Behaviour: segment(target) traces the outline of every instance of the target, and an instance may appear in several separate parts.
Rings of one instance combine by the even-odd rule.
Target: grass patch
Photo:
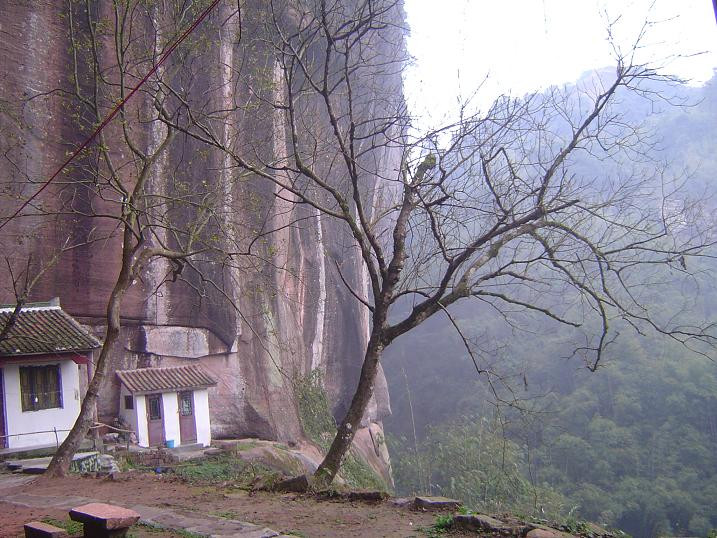
[[[387,486],[383,479],[376,474],[370,466],[350,450],[342,463],[340,471],[341,475],[349,485],[355,488],[364,489],[386,491],[388,490]]]
[[[240,518],[240,514],[236,512],[229,510],[225,510],[223,511],[214,511],[210,513],[210,514],[220,518],[227,519],[236,520]]]
[[[250,450],[260,445],[259,444],[259,443],[252,441],[241,441],[236,444],[236,451],[241,451]]]
[[[263,464],[252,462],[246,462],[237,457],[228,454],[199,460],[193,460],[174,467],[175,474],[186,482],[195,485],[210,485],[215,487],[219,484],[229,483],[243,489],[250,487],[259,479],[265,484],[269,484],[279,479],[279,473]]]
[[[149,534],[163,534],[165,535],[170,534],[174,537],[189,538],[207,538],[209,535],[200,534],[182,529],[167,529],[142,523],[138,523],[131,528],[127,535],[128,538],[137,538],[136,530],[137,531],[144,535]]]
[[[79,522],[73,521],[69,518],[65,520],[59,520],[52,518],[44,518],[40,521],[61,528],[67,531],[69,535],[77,534],[81,534],[83,531],[83,524]]]
[[[436,538],[441,537],[453,527],[453,516],[449,515],[437,515],[434,524],[429,527],[420,527],[418,530],[430,538]]]
[[[174,467],[175,474],[187,482],[194,484],[205,484],[238,480],[244,473],[245,464],[236,458],[228,456],[219,456],[217,457],[191,461]]]
[[[131,470],[138,469],[139,467],[132,458],[125,455],[119,455],[115,456],[115,460],[118,466],[122,472],[130,471]]]

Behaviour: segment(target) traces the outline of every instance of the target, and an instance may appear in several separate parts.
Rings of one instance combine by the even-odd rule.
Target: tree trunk
[[[82,402],[80,413],[67,437],[60,446],[51,461],[44,475],[48,477],[60,477],[68,474],[73,457],[92,425],[98,395],[106,377],[111,363],[110,354],[113,347],[119,337],[121,325],[121,305],[124,294],[132,283],[134,252],[131,246],[133,238],[131,229],[129,224],[125,224],[123,239],[122,261],[121,270],[110,297],[107,308],[107,331],[99,356],[95,364],[95,371]]]
[[[314,484],[319,487],[328,486],[334,479],[340,468],[341,462],[346,453],[349,449],[362,419],[373,392],[373,388],[379,362],[384,346],[382,339],[382,330],[374,329],[367,347],[359,380],[358,386],[346,415],[339,426],[338,431],[325,457],[313,475]]]
[[[52,477],[67,476],[73,457],[92,425],[98,395],[106,377],[110,364],[109,355],[112,348],[118,339],[120,329],[119,314],[121,298],[125,291],[116,289],[108,306],[108,325],[107,332],[96,366],[94,374],[88,386],[88,390],[83,399],[79,415],[73,427],[53,457],[44,476]]]

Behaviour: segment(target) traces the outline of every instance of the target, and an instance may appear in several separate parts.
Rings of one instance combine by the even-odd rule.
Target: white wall
[[[80,412],[79,372],[78,365],[70,359],[57,361],[21,363],[6,363],[3,367],[3,376],[7,435],[46,430],[51,430],[55,427],[59,430],[70,430]],[[36,411],[22,411],[19,370],[19,366],[40,366],[60,363],[60,369],[62,388],[62,399],[63,407]],[[56,440],[55,433],[49,433],[13,436],[8,438],[8,448],[20,448],[55,444]],[[59,443],[64,440],[69,432],[58,432]]]
[[[125,409],[125,396],[131,396],[131,394],[123,384],[120,384],[121,388],[119,402],[119,415],[128,426],[128,428],[135,431],[135,435],[137,435],[137,417],[136,402],[134,402],[133,409]]]
[[[144,395],[136,395],[135,398],[136,424],[137,437],[139,446],[145,447],[149,447],[149,442],[147,418],[146,407],[146,399]]]
[[[180,446],[180,435],[178,401],[177,392],[168,392],[166,393],[162,393],[163,411],[163,416],[165,432],[165,440],[167,441],[174,440],[174,446]]]
[[[197,443],[200,443],[205,446],[209,446],[211,443],[211,432],[208,399],[208,389],[199,389],[194,391],[194,410],[196,423]]]
[[[143,447],[149,447],[149,442],[146,409],[146,399],[144,395],[134,395],[134,410],[124,410],[124,396],[132,394],[121,384],[119,415],[137,432],[138,444]],[[208,395],[208,389],[194,390],[194,408],[197,436],[197,442],[208,447],[211,443],[211,434]],[[178,397],[176,392],[162,393],[164,427],[166,440],[175,440],[175,446],[179,446],[181,442],[179,420]]]

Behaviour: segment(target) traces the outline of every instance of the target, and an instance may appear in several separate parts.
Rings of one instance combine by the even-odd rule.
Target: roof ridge
[[[136,368],[131,370],[116,370],[115,373],[123,385],[132,393],[169,392],[185,389],[205,388],[217,385],[217,380],[197,363],[172,366]]]
[[[32,310],[62,310],[61,306],[57,305],[53,305],[42,303],[27,303],[21,307],[20,312],[24,312]],[[10,312],[15,311],[16,305],[0,305],[0,312]]]
[[[93,335],[89,329],[83,326],[57,304],[47,304],[40,306],[35,305],[28,308],[26,304],[20,310],[14,324],[10,329],[6,339],[0,342],[0,356],[34,355],[40,353],[48,353],[89,351],[101,346],[100,340]],[[14,308],[0,309],[0,324],[4,326],[12,317]]]
[[[116,370],[116,372],[129,372],[145,370],[151,369],[154,370],[161,370],[181,368],[194,367],[201,366],[198,364],[184,364],[186,365],[166,366],[152,366],[121,370]],[[199,360],[196,361],[199,362]]]

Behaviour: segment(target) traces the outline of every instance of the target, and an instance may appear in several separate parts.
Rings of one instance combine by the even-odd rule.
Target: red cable
[[[44,184],[40,189],[27,200],[10,216],[0,225],[0,230],[13,219],[19,215],[22,211],[34,199],[41,194],[44,190],[81,151],[90,144],[101,131],[116,115],[125,104],[139,89],[158,69],[175,49],[186,39],[206,17],[210,12],[221,0],[214,0],[200,15],[193,23],[162,55],[156,64],[112,111],[95,130],[70,156]]]

